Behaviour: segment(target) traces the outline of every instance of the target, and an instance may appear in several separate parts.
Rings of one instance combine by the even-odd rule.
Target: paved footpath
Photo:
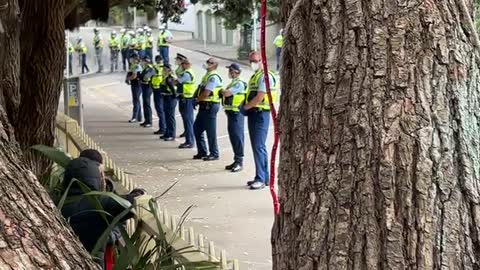
[[[176,147],[184,140],[178,137],[176,142],[164,142],[151,133],[158,128],[146,129],[127,122],[131,115],[131,97],[130,88],[124,82],[124,73],[116,73],[82,78],[82,86],[85,116],[85,127],[88,134],[105,149],[116,163],[132,174],[132,178],[150,193],[157,196],[175,181],[180,181],[170,192],[159,201],[160,205],[167,207],[171,214],[180,215],[190,205],[196,206],[190,216],[187,225],[193,226],[196,230],[215,242],[217,247],[227,250],[229,258],[236,258],[240,260],[243,269],[267,270],[271,268],[271,255],[270,232],[273,221],[272,203],[268,189],[253,191],[246,189],[246,181],[253,179],[254,173],[253,159],[248,134],[245,135],[245,170],[238,173],[231,173],[224,170],[224,166],[232,162],[233,155],[227,133],[225,114],[221,110],[218,115],[217,130],[221,160],[213,162],[195,161],[191,157],[196,153],[195,149],[181,150]],[[198,82],[205,72],[201,67],[208,57],[204,54],[173,47],[170,54],[172,58],[177,52],[186,54],[193,62]],[[226,85],[228,79],[225,67],[230,62],[220,61],[220,71]],[[183,131],[181,119],[177,111],[177,135]],[[247,80],[252,73],[246,66],[243,77]],[[269,150],[271,147],[273,128],[271,126],[269,137]],[[155,126],[159,122],[154,118]]]

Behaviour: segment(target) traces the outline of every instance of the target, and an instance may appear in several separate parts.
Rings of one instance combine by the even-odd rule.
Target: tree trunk
[[[458,5],[459,0],[395,1],[372,0],[368,1],[351,0],[345,1],[283,0],[282,11],[287,23],[283,58],[280,126],[282,131],[279,182],[281,209],[272,231],[273,255],[273,269],[369,269],[480,269],[480,100],[479,69],[466,18]],[[467,0],[467,6],[472,10],[472,0]]]
[[[0,72],[0,157],[0,269],[99,269],[69,228],[44,189],[22,160],[23,155],[15,136],[23,138],[22,146],[26,141],[32,144],[53,142],[53,126],[58,100],[64,47],[62,23],[63,19],[58,14],[58,7],[62,13],[61,7],[56,4],[64,2],[55,0],[43,1],[41,5],[34,1],[23,2],[20,6],[17,0],[0,0],[0,58],[3,62]],[[32,33],[20,32],[22,22],[24,31],[29,28]],[[26,42],[32,42],[33,46],[27,46]],[[61,25],[56,27],[47,25]],[[24,102],[32,107],[25,106]]]

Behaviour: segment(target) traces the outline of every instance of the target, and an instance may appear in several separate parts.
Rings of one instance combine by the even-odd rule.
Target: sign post
[[[81,96],[80,85],[80,81],[79,77],[71,77],[64,80],[64,113],[70,117],[78,122],[79,126],[83,129],[83,106]]]

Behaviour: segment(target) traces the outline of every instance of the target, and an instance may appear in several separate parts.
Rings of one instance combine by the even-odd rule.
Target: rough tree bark
[[[282,7],[284,18],[288,18],[286,28],[286,40],[283,52],[281,112],[281,151],[279,181],[281,208],[272,231],[274,269],[369,269],[480,269],[480,98],[479,71],[469,28],[456,0],[400,1],[386,0],[341,0],[335,1],[283,0]],[[473,13],[473,1],[467,0],[467,5]]]
[[[28,168],[34,164],[26,164],[22,149],[26,144],[53,143],[53,125],[59,98],[64,53],[63,16],[64,0],[33,1],[21,1],[20,6],[17,0],[0,0],[0,58],[3,62],[0,68],[0,220],[0,269],[99,269],[72,232],[53,204],[47,193]],[[17,138],[22,138],[19,144]]]

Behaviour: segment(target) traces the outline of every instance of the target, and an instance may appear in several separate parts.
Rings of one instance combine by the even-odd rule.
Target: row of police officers
[[[147,25],[142,28],[139,28],[135,31],[131,30],[121,29],[119,36],[115,30],[110,33],[110,38],[108,41],[108,46],[110,50],[110,72],[118,71],[118,62],[120,54],[122,58],[123,70],[127,71],[129,63],[128,59],[134,54],[137,54],[140,58],[147,57],[152,61],[153,55],[154,40],[152,36],[152,31]],[[76,45],[74,47],[68,40],[69,64],[69,73],[72,74],[72,66],[73,54],[76,50],[79,56],[79,62],[81,65],[81,70],[82,74],[89,71],[87,64],[87,47],[82,38],[78,36]],[[169,54],[169,47],[172,40],[172,34],[165,27],[161,27],[159,33],[157,43],[157,49],[164,64],[168,64]],[[103,55],[104,41],[97,28],[93,29],[94,34],[93,41],[93,45],[95,52],[95,57],[98,67],[98,73],[103,72],[103,65],[102,61]]]
[[[246,183],[252,189],[262,189],[269,184],[268,158],[267,154],[266,143],[270,121],[270,113],[269,98],[266,92],[266,86],[264,72],[260,63],[260,55],[256,52],[250,53],[249,60],[254,73],[247,82],[241,78],[242,69],[239,64],[233,63],[227,67],[230,81],[225,88],[222,76],[218,72],[219,64],[217,60],[213,58],[208,59],[204,65],[206,72],[203,76],[200,85],[196,85],[196,76],[193,70],[191,61],[183,55],[179,54],[175,57],[176,67],[175,71],[170,64],[163,62],[163,55],[157,55],[153,64],[147,54],[142,57],[135,52],[130,55],[130,67],[126,79],[127,84],[131,85],[133,108],[131,123],[140,122],[142,127],[152,127],[152,120],[151,97],[153,93],[154,104],[159,120],[159,129],[153,134],[159,134],[161,139],[168,141],[175,141],[176,131],[175,111],[178,104],[183,123],[185,142],[179,145],[179,149],[197,148],[197,154],[192,158],[207,161],[219,160],[219,153],[217,141],[217,115],[222,104],[227,116],[227,127],[234,154],[234,162],[224,168],[235,173],[243,169],[244,147],[244,116],[248,118],[248,127],[255,163],[256,172],[254,178]],[[279,83],[274,73],[269,72],[268,76],[273,102],[276,100]],[[198,112],[194,120],[194,111],[198,108]]]

